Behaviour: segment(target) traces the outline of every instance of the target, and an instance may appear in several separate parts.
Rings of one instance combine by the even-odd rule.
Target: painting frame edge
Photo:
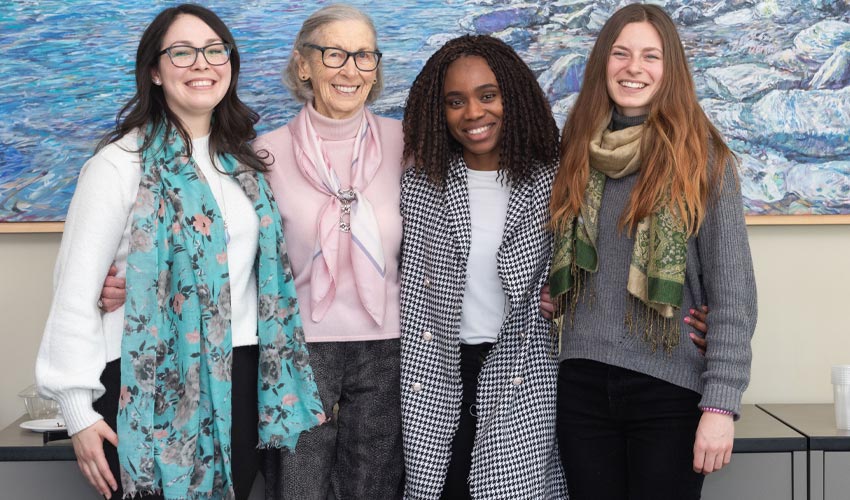
[[[806,215],[746,215],[745,217],[747,226],[784,225],[850,225],[850,214],[831,215],[810,214]]]
[[[745,218],[747,226],[784,225],[850,225],[850,215],[746,215]],[[64,221],[58,222],[0,222],[0,234],[48,233],[61,233],[64,229]]]
[[[61,233],[64,229],[64,221],[60,221],[56,222],[0,222],[0,234],[14,234],[37,233]]]

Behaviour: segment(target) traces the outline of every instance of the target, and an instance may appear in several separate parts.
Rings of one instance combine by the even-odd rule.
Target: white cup
[[[832,382],[834,390],[834,401],[836,425],[837,429],[850,430],[850,365],[837,365],[832,367]]]

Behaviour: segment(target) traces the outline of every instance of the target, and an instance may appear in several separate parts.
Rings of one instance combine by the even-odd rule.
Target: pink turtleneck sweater
[[[318,226],[317,218],[329,195],[316,190],[301,173],[296,163],[291,133],[288,127],[284,126],[261,136],[255,141],[254,148],[271,152],[274,161],[267,176],[280,210],[307,342],[364,341],[398,338],[400,334],[399,317],[399,276],[398,271],[402,230],[400,211],[400,180],[403,168],[401,160],[403,143],[401,122],[376,116],[378,132],[382,147],[382,162],[376,175],[363,193],[371,202],[378,222],[386,266],[386,311],[382,328],[373,321],[362,305],[355,285],[350,256],[351,233],[342,234],[338,256],[339,276],[334,300],[323,319],[318,322],[311,321],[310,278]],[[330,164],[344,187],[350,186],[350,169],[355,137],[362,117],[360,113],[349,119],[337,120],[322,116],[308,103],[307,109],[315,129],[322,139]]]

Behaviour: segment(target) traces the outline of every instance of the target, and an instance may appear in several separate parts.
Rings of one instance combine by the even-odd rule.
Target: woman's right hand
[[[550,289],[548,283],[542,287],[541,291],[540,304],[540,311],[542,316],[547,319],[552,320],[554,313],[554,304],[551,298],[550,293]]]
[[[110,268],[107,276],[104,281],[99,306],[104,312],[112,312],[120,308],[126,301],[126,279],[117,277],[117,267],[113,264]]]
[[[112,492],[117,491],[117,483],[107,463],[103,447],[103,440],[105,439],[117,447],[118,443],[118,438],[116,434],[104,420],[100,420],[90,426],[78,432],[71,437],[79,468],[88,481],[92,484],[99,493],[108,499],[112,497]]]

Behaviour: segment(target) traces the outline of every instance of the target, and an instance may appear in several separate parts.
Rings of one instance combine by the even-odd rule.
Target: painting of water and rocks
[[[741,158],[740,176],[747,210],[750,215],[850,214],[850,3],[846,0],[656,0],[678,23],[704,108]],[[80,169],[99,138],[111,127],[116,112],[132,94],[134,52],[141,33],[157,12],[173,2],[113,0],[5,0],[0,9],[0,222],[62,221]],[[377,113],[401,118],[408,87],[427,58],[448,38],[470,32],[491,34],[511,44],[530,65],[551,102],[557,121],[562,124],[581,84],[586,57],[601,26],[622,1],[553,0],[523,3],[506,0],[405,0],[382,2],[352,1],[371,15],[377,25],[387,80],[385,93],[372,107]],[[218,0],[205,2],[231,26],[244,61],[239,95],[261,114],[260,132],[278,127],[294,116],[299,107],[279,81],[296,31],[308,14],[326,2],[247,0],[238,2]]]

